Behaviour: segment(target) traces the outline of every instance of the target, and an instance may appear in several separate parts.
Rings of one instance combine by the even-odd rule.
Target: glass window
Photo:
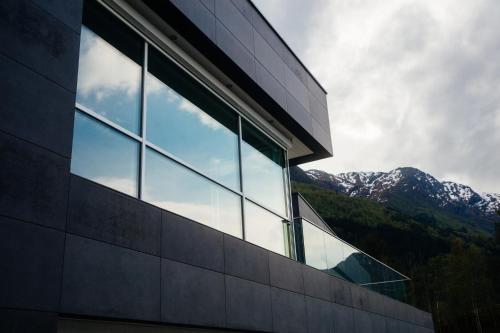
[[[243,234],[243,214],[246,213],[245,234],[247,240],[284,255],[290,255],[289,225],[285,222],[289,214],[288,181],[285,177],[285,151],[249,122],[242,120],[240,115],[213,92],[151,45],[96,1],[85,1],[81,33],[79,67],[76,98],[76,110],[71,167],[72,172],[196,221],[241,238]],[[242,205],[248,197],[244,211]]]
[[[75,121],[73,143],[73,150],[71,164],[71,172],[133,196],[137,196],[138,180],[139,144],[133,140],[113,129],[79,112],[75,113]]]
[[[138,135],[140,130],[140,111],[141,99],[140,94],[142,70],[137,54],[141,52],[141,44],[125,43],[120,36],[110,36],[115,45],[110,44],[100,33],[96,33],[87,27],[82,25],[81,34],[78,80],[76,102],[132,132]],[[99,30],[105,29],[119,33],[120,29],[107,27],[101,29],[100,24],[94,23],[95,28]],[[109,31],[102,35],[110,35]],[[133,48],[133,52],[126,52]],[[122,44],[127,44],[119,49]],[[95,18],[92,22],[96,22]]]
[[[286,239],[284,233],[284,224],[282,218],[270,212],[247,200],[245,203],[245,239],[250,242],[275,252],[286,255]]]
[[[189,77],[180,69],[157,51],[151,49],[148,65],[148,74],[146,83],[147,123],[147,138],[150,142],[176,156],[213,178],[234,189],[239,190],[238,134],[238,116],[223,103],[206,89]]]
[[[153,204],[235,236],[242,238],[241,200],[240,196],[235,194],[191,171],[171,160],[150,149],[146,150],[144,190],[143,199]]]
[[[343,252],[343,242],[332,236],[326,233],[325,241],[326,245],[327,267],[329,273],[338,276],[342,276],[341,269],[340,271],[340,266],[344,259]]]
[[[285,196],[284,171],[284,152],[275,144],[262,133],[245,121],[242,121],[242,139],[243,137],[242,150],[243,184],[245,193],[251,198],[285,216],[287,215]]]
[[[363,256],[367,256],[355,248],[354,248],[344,243],[343,246],[343,250],[344,260],[340,267],[346,278],[353,282],[358,283],[363,283],[363,281],[370,281],[369,273],[363,266]]]
[[[325,243],[325,232],[313,225],[303,220],[303,235],[304,241],[305,263],[310,266],[323,270],[327,270],[327,261]]]

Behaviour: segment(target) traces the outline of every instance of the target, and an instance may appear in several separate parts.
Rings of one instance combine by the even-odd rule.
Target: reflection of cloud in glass
[[[71,172],[136,197],[137,194],[137,183],[139,156],[139,144],[113,129],[82,113],[76,112],[75,117],[75,121],[73,143],[73,149],[71,163]]]
[[[147,140],[158,146],[228,186],[235,189],[239,189],[238,160],[238,135],[233,132],[163,83],[152,74],[148,74],[146,83],[147,99]]]
[[[147,93],[148,97],[151,95],[163,95],[166,99],[167,104],[173,103],[177,104],[177,109],[195,115],[200,123],[207,126],[209,128],[216,130],[227,130],[223,125],[193,104],[188,100],[178,94],[150,73],[148,73],[148,79]]]
[[[78,82],[78,92],[87,97],[92,94],[95,94],[97,100],[101,100],[105,97],[109,96],[116,91],[124,92],[128,98],[133,98],[138,91],[140,82],[137,79],[137,68],[131,60],[83,25],[82,32],[79,71],[81,78]]]
[[[247,200],[245,203],[245,239],[248,241],[275,252],[285,255],[285,241],[283,227],[283,223],[281,219],[275,215],[263,209]]]
[[[227,130],[227,129],[214,119],[184,98],[180,104],[179,109],[187,112],[196,115],[201,123],[207,126],[212,129],[216,130],[220,130],[220,129],[228,131]]]
[[[240,197],[229,191],[188,170],[167,158],[149,149],[146,153],[146,164],[144,196],[145,200],[166,209],[235,236],[241,237],[241,202]]]
[[[102,115],[125,128],[138,134],[139,124],[141,67],[93,32],[82,25],[77,96],[77,102]]]
[[[245,192],[250,196],[261,203],[273,209],[282,214],[286,214],[285,200],[284,195],[284,190],[283,169],[269,158],[245,142],[243,142],[242,158]]]
[[[204,224],[216,229],[232,235],[241,238],[241,228],[238,226],[229,227],[232,225],[221,221],[230,221],[235,219],[234,213],[229,209],[225,209],[217,206],[215,210],[213,205],[178,201],[150,201],[150,203],[157,206]]]
[[[100,183],[115,189],[122,192],[132,194],[136,192],[137,185],[135,180],[133,180],[125,178],[101,176],[102,177],[96,177],[94,180],[95,182]]]

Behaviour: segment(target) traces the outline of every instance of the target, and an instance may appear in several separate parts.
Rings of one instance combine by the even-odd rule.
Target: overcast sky
[[[477,191],[500,193],[500,0],[417,0],[253,0],[257,6],[327,91],[334,150],[334,158],[303,165],[304,169],[317,168],[332,173],[351,171],[387,171],[402,166],[413,166],[431,174],[440,180],[450,180],[469,185]]]

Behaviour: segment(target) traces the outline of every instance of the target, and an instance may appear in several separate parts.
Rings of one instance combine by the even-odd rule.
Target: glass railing
[[[303,218],[297,218],[295,221],[295,228],[297,239],[297,253],[298,259],[308,265],[324,271],[328,273],[365,287],[385,295],[402,301],[406,301],[406,285],[409,280],[409,278],[399,273],[393,269],[358,249],[342,240],[336,236],[321,229]]]

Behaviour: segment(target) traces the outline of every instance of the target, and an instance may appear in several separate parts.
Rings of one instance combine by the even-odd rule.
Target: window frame
[[[142,39],[144,44],[141,68],[140,99],[140,122],[139,135],[132,132],[79,103],[75,102],[75,112],[79,112],[89,116],[92,120],[109,127],[140,144],[139,168],[137,179],[137,199],[144,200],[145,161],[146,149],[150,149],[179,165],[240,197],[241,207],[242,239],[246,240],[245,233],[245,204],[246,200],[280,218],[283,222],[283,233],[286,229],[292,234],[284,235],[288,257],[295,258],[295,247],[293,223],[292,199],[287,146],[271,135],[257,122],[239,109],[245,109],[234,104],[206,82],[212,82],[214,79],[193,71],[176,59],[175,55],[166,50],[149,38],[105,2],[98,0],[97,3],[106,11],[117,18]],[[146,139],[147,123],[146,78],[148,71],[148,54],[151,46],[175,66],[181,69],[187,75],[208,90],[212,95],[231,109],[238,118],[238,151],[237,156],[239,164],[238,168],[240,185],[238,189],[234,189],[207,175],[196,167],[150,142]],[[286,204],[285,215],[259,202],[257,198],[250,197],[245,194],[243,179],[242,152],[242,119],[246,121],[258,131],[269,139],[282,150],[285,163],[282,173],[284,199]],[[97,34],[97,33],[83,23],[81,24],[87,28]]]

